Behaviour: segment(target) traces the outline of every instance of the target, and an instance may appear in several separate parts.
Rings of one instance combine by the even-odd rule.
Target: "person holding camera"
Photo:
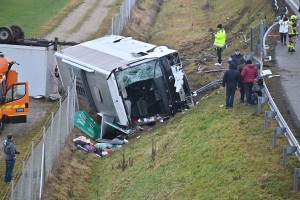
[[[12,179],[13,175],[14,166],[16,158],[16,154],[20,154],[21,153],[17,151],[13,142],[13,135],[12,133],[8,133],[7,138],[4,142],[4,149],[6,165],[6,169],[4,179],[5,183],[9,183]]]

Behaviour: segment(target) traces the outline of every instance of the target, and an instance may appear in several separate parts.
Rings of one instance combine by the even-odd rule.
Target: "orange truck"
[[[0,51],[0,135],[4,127],[4,123],[25,123],[27,120],[27,115],[30,110],[29,107],[29,99],[28,82],[18,82],[17,77],[18,79],[18,72],[15,70],[11,70],[12,66],[19,63],[14,62],[16,61],[11,61],[7,58]]]

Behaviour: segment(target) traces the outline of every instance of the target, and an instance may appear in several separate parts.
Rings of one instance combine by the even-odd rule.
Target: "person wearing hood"
[[[216,65],[214,66],[221,66],[222,64],[222,51],[226,44],[226,33],[223,26],[221,25],[223,24],[218,24],[217,26],[218,30],[216,34],[214,34],[214,46],[216,47],[217,51],[218,62],[214,64]]]
[[[5,183],[9,183],[12,179],[13,175],[13,171],[16,158],[16,154],[19,154],[19,152],[17,151],[13,142],[13,134],[11,133],[10,132],[7,136],[7,138],[4,143],[4,150],[6,165],[6,169],[4,179]]]
[[[253,65],[251,60],[247,60],[246,63],[245,67],[242,70],[241,74],[242,82],[244,86],[245,93],[247,101],[247,103],[251,104],[251,97],[253,84],[255,80],[258,76],[258,71],[254,64]]]
[[[222,85],[224,87],[226,87],[226,109],[234,107],[233,106],[234,99],[236,88],[241,86],[239,84],[240,82],[240,75],[238,71],[237,72],[236,67],[234,63],[231,63],[229,66],[229,70],[226,71],[223,76]]]
[[[233,63],[237,66],[240,64],[240,59],[244,57],[244,55],[240,53],[240,49],[238,48],[236,48],[234,53],[230,56],[228,63],[230,64]]]

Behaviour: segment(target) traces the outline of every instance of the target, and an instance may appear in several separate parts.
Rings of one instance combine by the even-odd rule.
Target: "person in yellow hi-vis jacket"
[[[218,62],[214,64],[216,65],[214,66],[221,66],[222,62],[222,51],[226,44],[226,33],[223,26],[221,25],[223,24],[218,24],[218,27],[217,25],[218,30],[216,34],[214,34],[214,46],[216,47],[217,51]]]
[[[288,23],[288,33],[289,41],[288,48],[288,52],[295,52],[295,50],[296,36],[298,35],[297,28],[297,17],[296,15],[292,15],[290,18],[290,21]]]

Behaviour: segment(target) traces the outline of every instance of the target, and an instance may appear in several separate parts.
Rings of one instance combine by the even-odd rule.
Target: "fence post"
[[[71,110],[72,108],[71,113],[72,113],[71,118],[72,130],[75,126],[74,125],[74,119],[76,108],[76,98],[77,100],[76,95],[76,76],[75,78],[72,90],[72,105]]]
[[[285,133],[286,132],[286,128],[279,127],[275,128],[274,128],[273,143],[274,148],[277,144],[277,135],[280,134]]]
[[[70,109],[70,86],[68,86],[68,90],[67,103],[67,116],[66,114],[67,118],[66,116],[67,124],[67,130],[65,134],[64,132],[64,136],[66,139],[66,136],[69,131],[69,121],[70,115],[69,117]]]
[[[42,192],[44,183],[43,184],[44,178],[44,171],[45,155],[45,131],[46,133],[45,129],[45,125],[43,128],[43,130],[42,149],[42,155],[41,153],[42,158],[41,163],[42,161],[41,166],[40,182],[39,193],[39,198],[40,200],[42,196]]]
[[[49,152],[49,157],[47,154],[48,163],[47,161],[45,165],[45,168],[47,164],[49,172],[48,170],[46,173],[47,174],[49,174],[51,170],[52,167],[53,157],[52,155],[50,157],[50,154],[52,154],[52,149],[53,141],[52,142],[53,138],[53,129],[54,129],[53,127],[54,112],[51,112],[51,118],[50,133],[50,139],[49,150],[47,152]],[[46,155],[46,151],[45,154]]]
[[[295,153],[297,151],[297,147],[296,146],[292,146],[284,145],[283,150],[283,166],[286,167],[287,159],[287,154]]]
[[[11,199],[14,200],[14,181],[12,178],[12,180],[11,183],[12,181],[11,188]]]
[[[56,146],[58,143],[58,135],[61,135],[61,113],[62,105],[61,98],[60,98],[59,102],[59,106],[58,121],[58,130],[56,134],[56,141],[55,139],[56,143],[55,141]]]
[[[27,199],[32,199],[32,192],[33,194],[32,190],[33,184],[32,186],[33,182],[33,168],[34,152],[34,142],[32,139],[32,150],[31,155],[30,170],[29,180],[28,187],[28,188],[29,193],[28,191],[29,198]]]
[[[112,16],[112,21],[111,22],[112,26],[111,27],[112,33],[110,34],[114,35],[114,21]]]
[[[298,181],[300,174],[300,168],[295,168],[294,173],[294,192],[297,192],[298,190]]]
[[[250,52],[253,52],[253,28],[251,28],[250,35]]]
[[[20,183],[21,182],[20,190],[19,194],[21,194],[21,196],[25,196],[26,193],[24,189],[25,183],[24,184],[25,177],[25,173],[24,175],[25,171],[25,162],[23,159],[22,164],[22,174],[20,179],[21,179]]]
[[[263,103],[265,103],[269,101],[268,97],[258,97],[258,101],[257,114],[260,114],[261,112],[261,108]]]
[[[278,114],[274,111],[265,111],[264,129],[267,129],[268,127],[268,119],[276,116]]]
[[[263,52],[263,41],[264,31],[265,33],[264,28],[264,21],[261,21],[260,24],[260,35],[259,48],[259,52]]]

